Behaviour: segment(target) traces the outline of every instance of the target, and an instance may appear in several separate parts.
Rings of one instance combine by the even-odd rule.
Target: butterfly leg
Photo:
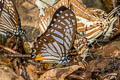
[[[18,36],[16,39],[16,45],[19,45],[20,38]]]
[[[94,43],[89,45],[93,46],[91,47],[95,49],[95,46],[93,45],[97,44],[98,48],[99,47],[103,46],[99,43],[106,43],[110,41],[109,39],[99,39],[101,40],[95,39]]]
[[[93,60],[94,58],[92,54],[92,53],[88,53],[82,58],[82,62],[86,64],[87,66],[88,64],[86,60],[87,57],[91,57]]]

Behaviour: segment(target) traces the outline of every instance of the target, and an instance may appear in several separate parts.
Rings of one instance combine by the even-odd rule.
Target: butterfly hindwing
[[[3,9],[4,1],[5,0],[0,0],[0,17]]]
[[[65,12],[63,11],[67,10],[67,8],[63,6],[58,9],[56,11],[53,16],[54,17],[51,22],[50,24],[54,24],[54,23],[58,17],[59,16],[63,13],[61,12]],[[49,29],[51,26],[48,26]]]

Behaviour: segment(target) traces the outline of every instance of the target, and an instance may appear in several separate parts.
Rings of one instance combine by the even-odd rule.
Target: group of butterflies
[[[43,63],[57,63],[64,64],[71,61],[71,54],[70,56],[69,51],[73,46],[74,44],[74,47],[80,56],[84,58],[88,54],[89,48],[87,47],[97,40],[98,37],[103,36],[103,39],[108,39],[112,36],[114,35],[115,31],[117,32],[119,28],[119,27],[114,26],[114,24],[118,19],[120,17],[116,16],[116,15],[119,9],[120,11],[120,6],[119,6],[115,8],[108,14],[107,14],[103,11],[99,9],[87,9],[82,6],[77,0],[61,0],[58,2],[53,6],[49,8],[52,14],[50,16],[49,14],[51,13],[46,13],[45,17],[43,16],[42,15],[41,19],[50,17],[48,20],[49,23],[47,25],[46,22],[45,21],[46,19],[42,20],[40,28],[42,27],[43,29],[43,25],[46,25],[47,29],[43,31],[44,33],[40,36],[38,37],[36,42],[34,42],[34,47],[31,54],[36,54],[33,60],[40,61]],[[15,37],[19,38],[23,36],[26,37],[26,35],[25,31],[21,28],[21,24],[19,16],[17,10],[13,1],[11,0],[0,0],[0,34],[9,38]],[[52,19],[51,17],[52,15]]]

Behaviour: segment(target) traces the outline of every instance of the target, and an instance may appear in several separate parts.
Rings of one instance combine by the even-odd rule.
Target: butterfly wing
[[[0,17],[2,12],[3,9],[4,1],[2,0],[0,0]]]
[[[59,8],[58,12],[57,12],[54,14],[58,17],[53,17],[51,24],[50,24],[48,29],[42,36],[38,38],[37,43],[35,45],[37,53],[37,55],[35,59],[36,60],[41,60],[43,62],[48,62],[61,63],[65,63],[67,62],[67,58],[68,52],[72,46],[75,36],[76,28],[76,20],[73,12],[70,10],[66,8],[66,10],[62,11],[61,8],[65,8],[66,7],[63,7]]]
[[[38,16],[40,17],[39,20],[39,25],[38,26],[40,30],[41,34],[43,34],[47,29],[50,24],[50,23],[52,20],[54,13],[55,15],[56,10],[59,10],[61,6],[64,6],[68,8],[69,6],[69,0],[59,0],[57,3],[50,7],[46,8],[44,8],[45,14],[44,16]]]
[[[12,0],[4,0],[4,3],[0,18],[0,33],[4,35],[6,35],[6,33],[9,33],[14,34],[15,31],[13,31],[21,28],[21,26],[20,19],[18,13],[14,4]]]

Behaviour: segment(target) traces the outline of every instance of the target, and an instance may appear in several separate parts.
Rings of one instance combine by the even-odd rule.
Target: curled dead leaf
[[[27,73],[30,79],[31,80],[38,80],[38,77],[36,73],[35,72],[35,68],[36,70],[35,66],[31,65],[28,65],[26,68]]]
[[[63,79],[72,73],[80,68],[84,69],[83,68],[83,64],[82,66],[80,65],[75,65],[71,66],[62,68],[58,68],[50,70],[46,72],[42,75],[41,76],[39,79],[40,80],[65,80]]]
[[[6,66],[2,65],[0,67],[0,80],[25,80],[20,76],[19,76],[10,68]]]
[[[112,56],[117,57],[120,55],[120,51],[118,50],[114,50],[113,54],[115,54]]]

